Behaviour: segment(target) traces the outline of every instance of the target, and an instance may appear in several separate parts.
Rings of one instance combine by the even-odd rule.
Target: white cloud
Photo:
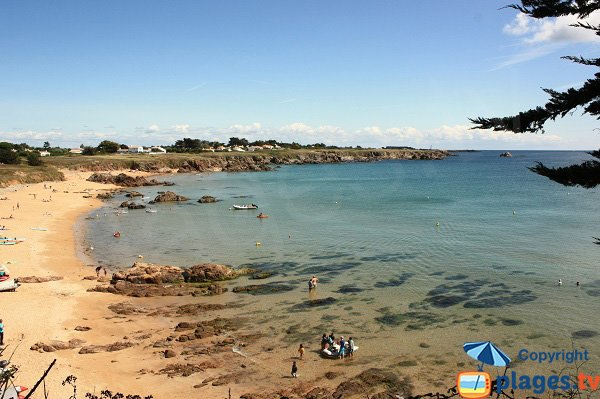
[[[173,128],[176,132],[183,133],[188,133],[190,128],[190,125],[188,124],[177,124],[179,125],[174,125]]]
[[[600,25],[600,11],[592,13],[588,18],[578,20],[575,16],[570,15],[556,18],[535,19],[521,13],[517,14],[512,22],[504,27],[503,31],[508,34],[515,36],[521,37],[524,43],[532,44],[541,43],[572,43],[593,42],[600,43],[600,38],[591,30],[571,26],[578,22],[589,23],[593,25]]]
[[[535,19],[519,12],[511,22],[503,27],[503,32],[519,38],[520,51],[507,57],[492,69],[496,70],[533,60],[554,52],[567,45],[578,43],[600,43],[600,38],[592,30],[570,26],[579,22],[595,25],[600,24],[600,10],[591,14],[588,18],[579,20],[574,16],[566,16],[555,18]]]
[[[158,132],[160,131],[160,127],[158,125],[154,124],[151,125],[147,127],[149,128],[146,129],[146,133],[153,133]]]

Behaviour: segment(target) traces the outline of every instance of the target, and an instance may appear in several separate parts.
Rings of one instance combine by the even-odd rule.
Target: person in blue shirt
[[[3,321],[4,320],[0,319],[0,346],[4,345],[3,341],[4,335],[4,328]]]

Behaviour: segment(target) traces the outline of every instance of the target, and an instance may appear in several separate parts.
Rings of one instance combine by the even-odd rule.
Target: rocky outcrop
[[[158,284],[183,282],[183,269],[176,266],[162,265],[140,262],[135,262],[131,268],[114,273],[111,283],[115,284],[119,281],[124,281],[136,284]]]
[[[65,350],[77,348],[82,346],[85,341],[80,339],[72,339],[67,342],[55,340],[47,342],[39,342],[31,346],[30,350],[41,352],[54,352],[58,350]]]
[[[158,181],[154,179],[148,179],[144,177],[138,176],[134,177],[126,174],[125,173],[121,173],[115,176],[108,173],[94,173],[86,180],[93,182],[107,184],[112,184],[123,187],[155,186],[160,185],[172,185],[172,183],[162,181]]]
[[[118,281],[109,285],[99,285],[87,290],[91,292],[100,292],[135,297],[177,296],[183,296],[187,295],[196,296],[207,296],[220,295],[228,290],[217,284],[211,284],[206,286],[198,287],[188,284],[180,283],[182,284],[136,284],[125,281]]]
[[[63,277],[61,276],[46,276],[42,277],[34,276],[24,276],[26,277],[21,277],[19,278],[19,282],[24,283],[42,283],[52,281],[58,281],[63,279]]]
[[[172,201],[180,202],[189,200],[189,198],[182,196],[170,191],[166,191],[168,192],[159,193],[159,194],[154,200],[154,202],[174,202]]]
[[[217,202],[217,199],[215,197],[207,195],[204,196],[197,201],[200,203],[213,203]]]
[[[195,265],[183,271],[184,282],[197,283],[227,280],[235,278],[239,276],[251,273],[254,270],[246,269],[235,270],[227,266],[213,263],[206,263]]]
[[[113,193],[111,192],[106,192],[104,193],[98,193],[96,196],[96,198],[104,200],[108,200],[113,198]]]
[[[135,191],[131,191],[127,193],[126,192],[125,196],[130,198],[137,197],[141,197],[143,196],[142,193]]]
[[[130,342],[116,342],[111,344],[105,345],[91,345],[82,347],[78,353],[81,354],[90,354],[104,352],[113,352],[118,351],[134,346],[134,344]]]

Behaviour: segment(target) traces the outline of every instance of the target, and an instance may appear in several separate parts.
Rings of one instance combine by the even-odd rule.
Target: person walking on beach
[[[100,274],[101,269],[102,271],[102,266],[98,266],[98,268],[97,266],[95,270],[96,272],[98,278]]]
[[[300,344],[298,351],[300,359],[302,359],[305,351],[305,347],[304,349],[303,344]]]
[[[0,346],[3,346],[4,344],[3,340],[4,338],[4,326],[3,321],[4,320],[0,319]]]
[[[296,363],[296,361],[293,361],[292,367],[291,369],[291,373],[292,377],[297,378],[297,373],[298,369]]]
[[[351,357],[353,356],[354,348],[355,346],[354,341],[352,337],[349,337],[348,346],[348,356]]]

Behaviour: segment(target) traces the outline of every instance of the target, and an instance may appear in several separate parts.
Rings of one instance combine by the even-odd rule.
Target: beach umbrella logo
[[[510,363],[511,359],[497,347],[489,341],[483,342],[470,342],[463,345],[464,351],[471,357],[477,360],[480,364],[477,371],[460,372],[457,376],[457,389],[460,396],[466,399],[480,399],[488,397],[491,393],[491,378],[489,373],[483,371],[483,365],[486,364],[499,367],[506,367]]]
[[[465,343],[463,346],[464,351],[471,357],[482,363],[478,367],[478,371],[482,371],[484,364],[501,367],[506,367],[511,361],[511,359],[499,349],[499,348],[489,341],[482,342],[473,342]]]

